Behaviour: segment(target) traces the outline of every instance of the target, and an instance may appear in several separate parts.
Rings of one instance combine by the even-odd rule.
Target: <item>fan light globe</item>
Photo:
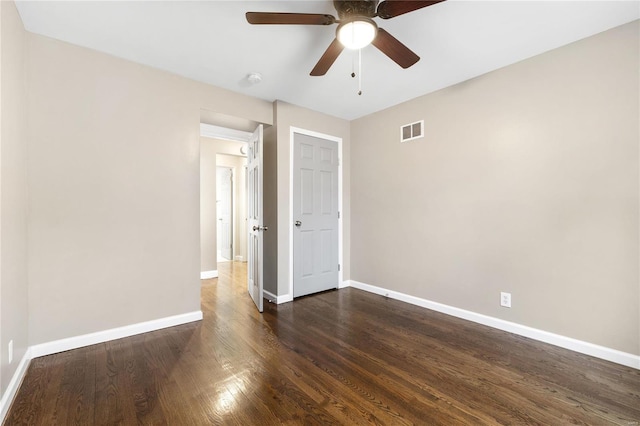
[[[374,22],[368,19],[354,20],[340,25],[337,30],[337,38],[343,46],[349,49],[360,49],[370,44],[373,40],[377,32],[377,28]]]

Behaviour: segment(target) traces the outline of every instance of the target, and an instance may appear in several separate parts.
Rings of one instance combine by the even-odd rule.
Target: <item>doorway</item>
[[[217,263],[234,260],[234,215],[235,206],[234,191],[234,168],[225,166],[217,166],[216,175],[216,202],[217,224]]]
[[[202,135],[200,139],[200,235],[201,257],[201,280],[218,277],[218,262],[240,261],[246,263],[246,238],[246,142],[223,139],[217,136]]]
[[[216,161],[216,243],[218,262],[237,261],[243,262],[247,261],[247,186],[246,174],[247,166],[247,159],[245,155],[217,153],[215,157]]]
[[[263,125],[258,123],[254,131],[250,132],[201,123],[200,154],[200,203],[201,279],[218,278],[218,260],[222,268],[233,267],[239,262],[246,262],[248,293],[261,313],[263,309],[263,233],[269,229],[263,222],[262,210],[263,136]],[[253,241],[250,250],[248,241]],[[251,170],[251,179],[247,178]]]

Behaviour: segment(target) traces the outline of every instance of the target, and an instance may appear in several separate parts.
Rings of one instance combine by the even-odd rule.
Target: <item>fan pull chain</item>
[[[358,75],[357,73],[358,79],[358,95],[362,95],[362,49],[358,49]],[[352,70],[351,77],[354,78],[356,77],[355,68],[355,52],[352,58]]]
[[[352,70],[351,77],[354,78],[355,78],[356,74],[355,73],[355,52],[353,52],[352,57]]]
[[[359,49],[358,52],[358,81],[358,96],[362,95],[362,49]]]

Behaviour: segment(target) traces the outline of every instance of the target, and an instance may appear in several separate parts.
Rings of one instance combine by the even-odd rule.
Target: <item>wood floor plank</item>
[[[197,425],[210,424],[255,425],[371,424],[386,425],[492,425],[496,424],[565,425],[640,425],[640,371],[615,364],[376,295],[349,288],[306,297],[281,305],[266,303],[264,313],[258,313],[246,291],[246,263],[228,262],[218,264],[219,278],[202,281],[202,321],[34,359],[5,420],[5,425]]]
[[[135,408],[135,401],[132,390],[127,379],[125,349],[133,343],[131,339],[119,339],[101,344],[102,350],[97,350],[96,365],[96,393],[95,418],[96,424],[106,425],[111,424],[125,425],[138,423]]]
[[[74,356],[69,356],[69,360],[64,366],[64,371],[58,394],[56,413],[58,414],[57,423],[68,425],[80,425],[95,424],[94,414],[95,398],[95,347],[80,348]]]

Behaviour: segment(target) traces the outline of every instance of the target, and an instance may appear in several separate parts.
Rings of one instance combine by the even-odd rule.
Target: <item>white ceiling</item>
[[[376,19],[377,23],[417,53],[422,59],[410,69],[403,70],[371,45],[363,50],[363,96],[357,96],[357,80],[351,77],[354,54],[346,49],[324,77],[312,77],[308,74],[335,36],[335,26],[251,26],[243,15],[248,11],[304,12],[336,14],[331,1],[264,1],[68,1],[18,1],[17,5],[25,27],[29,31],[69,42],[231,90],[271,101],[277,99],[347,119],[353,119],[460,82],[631,21],[640,18],[640,1],[448,1],[388,20]],[[245,77],[252,72],[260,72],[264,78],[260,84],[250,85]]]

